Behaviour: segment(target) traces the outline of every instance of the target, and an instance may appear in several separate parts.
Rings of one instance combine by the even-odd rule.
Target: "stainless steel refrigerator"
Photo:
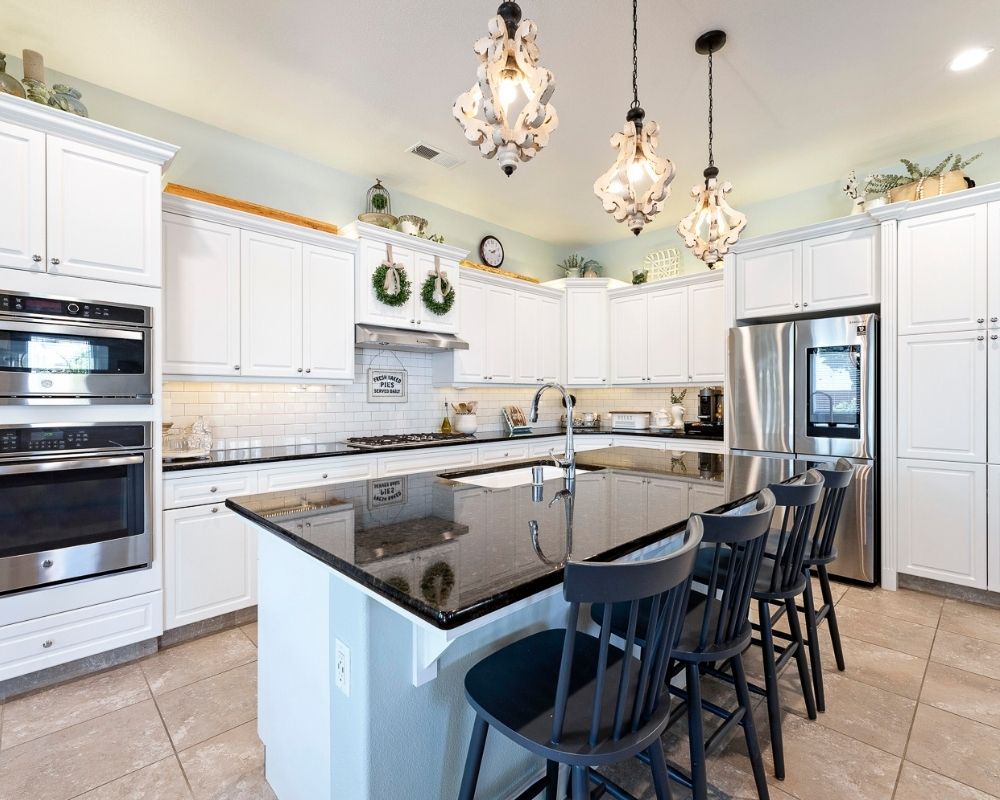
[[[846,500],[836,540],[838,558],[828,567],[831,574],[870,584],[876,583],[879,539],[877,460],[878,413],[878,317],[874,313],[731,328],[729,336],[728,377],[730,446],[735,453],[767,456],[794,461],[793,470],[800,471],[819,462],[832,462],[843,456],[855,465],[855,476]]]

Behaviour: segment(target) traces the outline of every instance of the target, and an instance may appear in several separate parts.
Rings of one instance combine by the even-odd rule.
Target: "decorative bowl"
[[[394,229],[398,222],[398,218],[390,214],[379,212],[367,212],[358,215],[359,221],[370,224],[389,229]]]

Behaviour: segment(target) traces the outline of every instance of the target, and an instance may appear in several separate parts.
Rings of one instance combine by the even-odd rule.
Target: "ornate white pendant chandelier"
[[[656,122],[645,122],[645,113],[639,103],[637,79],[637,0],[633,0],[633,98],[623,130],[612,135],[609,144],[619,152],[612,167],[594,182],[594,192],[602,202],[604,208],[617,222],[625,222],[635,235],[659,212],[670,191],[670,184],[674,178],[675,168],[670,160],[656,154],[659,127]]]
[[[745,215],[731,208],[725,197],[733,188],[729,182],[720,183],[718,179],[719,171],[714,162],[713,107],[713,53],[719,51],[726,42],[726,33],[716,30],[703,34],[696,42],[696,52],[708,56],[709,73],[709,110],[708,121],[709,165],[704,171],[704,184],[694,185],[692,195],[695,199],[695,209],[679,223],[677,230],[693,253],[711,269],[726,255],[731,245],[735,244],[747,223]]]
[[[548,144],[549,137],[558,125],[556,110],[548,103],[555,89],[554,76],[549,70],[538,66],[539,52],[536,42],[537,28],[532,20],[521,20],[521,10],[517,2],[503,2],[488,24],[488,35],[475,42],[474,49],[480,59],[476,82],[469,91],[459,95],[453,107],[453,114],[463,129],[468,142],[478,147],[483,157],[490,159],[499,154],[500,167],[509,178],[519,163],[529,161]]]

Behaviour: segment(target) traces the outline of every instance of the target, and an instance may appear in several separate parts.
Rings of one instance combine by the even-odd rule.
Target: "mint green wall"
[[[749,222],[743,238],[763,235],[816,223],[844,216],[850,212],[850,202],[841,192],[841,181],[807,189],[765,201],[744,205],[739,203],[737,186],[732,204],[747,215]],[[631,271],[641,267],[646,253],[673,246],[682,252],[682,271],[688,273],[704,271],[706,267],[685,249],[672,225],[645,232],[636,238],[624,230],[620,240],[582,248],[579,252],[588,258],[593,258],[604,264],[606,276],[626,280],[631,280]],[[963,145],[941,153],[917,154],[912,158],[923,166],[934,165],[949,152],[960,152],[966,157],[982,152],[982,157],[968,167],[967,173],[980,185],[1000,181],[1000,137],[977,143]],[[898,164],[874,164],[860,165],[855,169],[860,179],[874,172],[900,173],[904,168]]]
[[[169,181],[262,204],[343,225],[355,219],[364,206],[365,194],[377,176],[352,174],[295,155],[70,76],[47,70],[48,83],[64,82],[79,89],[93,119],[179,145],[181,149],[166,177]],[[391,182],[387,182],[395,214],[414,213],[429,220],[431,231],[445,235],[446,243],[474,251],[478,260],[478,244],[483,235],[491,232],[504,242],[506,253],[504,268],[533,275],[544,280],[562,276],[554,266],[563,256],[564,248],[406,194],[392,191]],[[8,56],[8,72],[18,76],[22,73],[20,60]],[[204,87],[192,87],[192,91],[206,91]],[[248,109],[246,113],[258,113],[258,109]]]

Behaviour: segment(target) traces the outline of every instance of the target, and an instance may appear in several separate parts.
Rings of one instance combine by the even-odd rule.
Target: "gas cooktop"
[[[474,437],[468,434],[458,433],[415,433],[392,435],[348,438],[345,443],[351,447],[367,450],[372,450],[420,446],[432,443],[449,442],[473,441]]]

